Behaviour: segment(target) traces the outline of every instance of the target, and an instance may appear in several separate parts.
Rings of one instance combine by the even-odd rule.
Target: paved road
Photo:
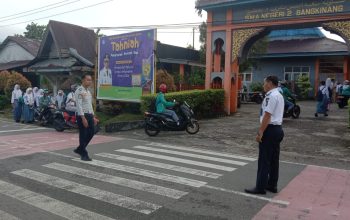
[[[96,136],[93,143],[89,148],[90,154],[93,158],[93,162],[83,162],[71,152],[78,142],[77,136],[74,132],[60,133],[47,129],[1,121],[0,135],[0,219],[56,220],[61,219],[83,220],[96,219],[153,219],[166,220],[266,219],[350,219],[350,213],[348,209],[350,203],[350,171],[285,162],[281,162],[280,193],[276,194],[269,193],[265,196],[253,196],[243,193],[243,189],[254,185],[257,163],[256,158],[223,152],[182,145],[173,145],[151,141],[103,136]]]

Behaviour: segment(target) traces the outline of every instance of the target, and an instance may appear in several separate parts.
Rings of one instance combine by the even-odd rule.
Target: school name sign
[[[247,23],[252,22],[267,21],[277,19],[281,19],[300,18],[304,17],[317,16],[339,14],[350,14],[350,0],[321,0],[317,1],[304,1],[304,3],[294,4],[288,4],[281,6],[267,6],[258,8],[254,8],[235,10],[233,14],[233,23]]]

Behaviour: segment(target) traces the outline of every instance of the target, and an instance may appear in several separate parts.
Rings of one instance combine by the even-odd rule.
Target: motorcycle
[[[260,104],[262,103],[264,99],[264,95],[260,92],[245,92],[240,94],[241,98],[241,101],[244,102],[256,102],[254,103]]]
[[[77,116],[75,112],[70,112],[66,110],[60,109],[62,110],[57,110],[54,115],[53,127],[54,127],[56,131],[61,132],[62,132],[67,129],[78,129],[77,118]],[[95,129],[94,133],[97,134],[100,130],[100,126],[98,123],[95,127]]]
[[[150,136],[154,136],[158,135],[160,131],[182,131],[186,130],[187,133],[192,134],[196,134],[199,130],[199,125],[198,121],[194,117],[194,112],[190,106],[186,101],[174,107],[175,111],[179,117],[180,123],[179,125],[172,119],[168,116],[163,114],[157,113],[145,112],[145,133]]]
[[[341,95],[337,96],[337,103],[339,108],[341,109],[348,105],[348,101],[350,97],[350,96],[344,95]]]
[[[284,109],[284,113],[283,117],[285,118],[289,118],[290,117],[295,118],[293,119],[299,118],[301,111],[301,110],[300,106],[296,104],[296,100],[295,96],[294,98],[289,97],[288,100],[292,103],[294,104],[293,108],[289,110],[288,109],[286,105],[285,105]]]
[[[54,118],[54,113],[56,110],[56,106],[54,105],[50,105],[42,109],[37,107],[35,108],[34,109],[34,120],[39,122],[43,125],[48,125],[53,124]]]

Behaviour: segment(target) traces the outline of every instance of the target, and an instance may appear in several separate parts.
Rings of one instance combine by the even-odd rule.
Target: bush
[[[224,90],[220,89],[216,90],[197,90],[178,92],[165,94],[167,101],[174,100],[174,99],[179,102],[186,101],[193,109],[196,115],[196,117],[201,118],[215,117],[216,116],[223,113],[224,105]],[[155,93],[154,95],[147,95],[141,97],[141,112],[148,111],[153,103],[156,97]]]
[[[263,84],[258,82],[254,82],[256,83],[252,83],[250,86],[252,92],[263,92]]]
[[[29,87],[31,87],[31,82],[25,77],[21,74],[16,72],[12,72],[6,84],[5,91],[5,95],[9,98],[11,98],[11,95],[15,85],[18,84],[20,85],[21,89],[23,92]]]
[[[5,94],[5,90],[7,82],[10,77],[11,73],[10,75],[10,72],[6,71],[1,71],[0,74],[0,94],[3,94],[1,95]]]
[[[296,83],[298,92],[298,96],[299,95],[301,99],[308,99],[309,97],[310,92],[312,91],[312,87],[308,76],[300,76],[297,81]]]
[[[10,106],[10,99],[8,98],[4,95],[0,95],[0,110],[2,110],[9,106]]]

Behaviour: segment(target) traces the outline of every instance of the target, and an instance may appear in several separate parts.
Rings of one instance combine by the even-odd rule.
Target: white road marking
[[[113,184],[127,187],[143,191],[148,192],[167,197],[177,199],[181,198],[183,196],[189,193],[177,190],[156,185],[142,182],[134,180],[118,177],[110,175],[92,171],[76,167],[66,165],[57,163],[52,163],[50,164],[42,165],[45,167],[73,174],[100,181]]]
[[[1,210],[0,211],[0,219],[3,220],[20,220],[20,219],[12,215]]]
[[[155,158],[165,160],[167,160],[180,163],[189,164],[214,169],[226,171],[232,171],[236,170],[236,168],[218,165],[209,163],[196,161],[185,159],[174,157],[162,155],[151,153],[144,152],[132,150],[124,149],[120,149],[115,151],[120,152],[132,154],[142,156]]]
[[[152,171],[141,169],[134,167],[127,166],[103,161],[95,160],[95,159],[91,161],[87,162],[83,161],[79,159],[72,159],[75,161],[91,165],[96,166],[112,169],[137,175],[144,176],[151,178],[167,181],[194,187],[200,187],[206,184],[206,182],[191,179],[178,176],[171,175],[163,173]]]
[[[272,199],[274,198],[270,198],[254,195],[237,191],[226,189],[218,187],[207,185],[206,185],[203,187],[210,189],[211,189],[228,193],[231,193],[237,195],[248,197],[261,200],[268,201],[268,202],[277,204],[287,206],[290,204],[288,201],[278,200]]]
[[[48,128],[41,127],[37,127],[35,128],[20,129],[16,130],[10,130],[0,131],[0,133],[9,133],[13,132],[26,131],[41,130],[51,130]]]
[[[165,153],[183,156],[189,157],[206,160],[218,162],[223,163],[231,164],[241,166],[247,165],[247,163],[243,162],[225,159],[207,156],[196,154],[181,152],[177,151],[169,150],[162,149],[149,147],[143,146],[136,146],[133,148],[140,149],[150,151]]]
[[[130,157],[113,154],[105,153],[98,153],[100,154],[95,154],[95,155],[107,158],[113,159],[130,162],[144,165],[149,166],[165,169],[195,175],[216,179],[222,176],[222,174],[215,173],[201,170],[195,169],[179,166],[163,163],[146,160]]]
[[[0,193],[35,207],[69,220],[112,220],[114,219],[90,211],[85,209],[80,208],[76,206],[65,203],[44,195],[27,190],[23,188],[0,180]]]
[[[256,159],[254,158],[243,156],[226,153],[222,153],[208,150],[204,150],[193,148],[170,145],[158,143],[151,142],[153,143],[147,144],[148,145],[172,149],[182,150],[187,151],[199,153],[212,155],[226,157],[231,158],[244,160],[251,161],[256,161]]]
[[[149,214],[158,209],[162,207],[161,206],[147,202],[112,193],[92,187],[77,183],[67,180],[53,176],[38,172],[27,169],[19,170],[10,173],[20,176],[52,186],[71,192],[75,193],[95,199],[101,201],[136,211],[145,214]]]

